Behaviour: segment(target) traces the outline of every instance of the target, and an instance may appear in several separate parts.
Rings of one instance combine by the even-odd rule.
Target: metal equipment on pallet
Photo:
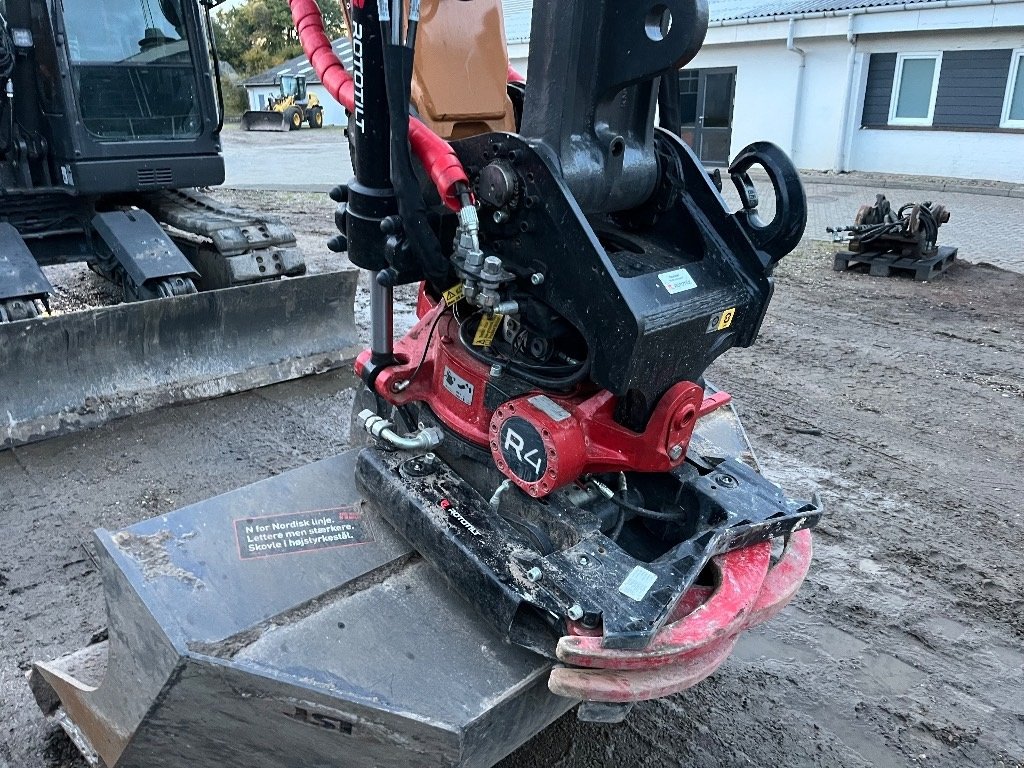
[[[932,280],[942,276],[956,259],[957,249],[937,244],[939,227],[949,221],[950,213],[943,205],[929,202],[906,204],[894,212],[884,194],[877,194],[874,205],[864,205],[859,208],[853,225],[826,228],[836,242],[849,241],[849,249],[835,254],[834,271],[843,271],[858,265],[868,265],[871,276],[887,276],[902,272],[909,273],[918,281]]]

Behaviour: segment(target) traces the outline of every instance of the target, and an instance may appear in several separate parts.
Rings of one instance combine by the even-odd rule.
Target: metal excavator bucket
[[[106,590],[108,639],[54,661],[36,662],[28,678],[41,709],[63,727],[92,765],[114,768],[271,768],[388,768],[392,766],[491,766],[585,699],[580,717],[615,720],[622,712],[594,701],[613,702],[619,693],[662,695],[694,684],[723,663],[742,629],[769,618],[789,601],[806,572],[810,548],[795,547],[769,565],[770,544],[747,548],[715,559],[721,574],[717,588],[695,588],[685,601],[688,610],[647,670],[584,670],[608,650],[586,645],[600,638],[578,637],[561,664],[503,640],[479,610],[414,551],[356,489],[358,466],[376,449],[357,449],[116,532],[96,531],[96,551]],[[735,411],[726,407],[701,420],[694,442],[703,455],[729,456],[752,468],[757,464]]]
[[[288,132],[292,127],[283,113],[269,110],[250,110],[242,114],[241,121],[241,128],[245,131],[280,132]]]
[[[358,338],[353,315],[357,273],[335,272],[121,305],[63,315],[0,323],[0,449],[51,437],[152,408],[233,393],[335,368],[354,355]]]
[[[97,531],[96,544],[107,597],[110,639],[58,660],[35,665],[30,680],[40,707],[58,720],[92,764],[118,768],[296,768],[386,768],[390,766],[491,765],[576,704],[548,691],[549,661],[503,642],[359,497],[353,480],[356,450],[114,533]]]

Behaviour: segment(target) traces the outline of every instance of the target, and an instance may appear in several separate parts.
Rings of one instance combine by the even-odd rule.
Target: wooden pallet
[[[867,265],[871,276],[887,277],[900,273],[909,273],[916,281],[927,281],[937,279],[943,275],[955,261],[959,249],[940,245],[935,256],[919,259],[910,258],[897,254],[876,251],[862,252],[842,251],[836,254],[834,264],[834,271],[844,271],[859,265]]]

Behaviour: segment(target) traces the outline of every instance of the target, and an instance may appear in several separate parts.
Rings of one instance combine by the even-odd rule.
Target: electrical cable
[[[531,371],[552,373],[559,372],[570,374],[577,372],[584,363],[575,362],[571,364],[560,365],[547,363],[543,364],[534,364],[519,360],[514,360],[510,357],[502,358],[494,354],[493,358],[481,352],[492,363],[496,362],[502,365],[514,365]],[[529,339],[530,334],[526,329],[520,329],[513,338],[509,345],[514,353],[526,354],[525,346]],[[482,313],[477,312],[474,316]]]
[[[617,541],[624,527],[626,520],[626,510],[619,506],[619,513],[615,524],[607,536],[613,541]]]
[[[9,113],[7,123],[8,135],[4,138],[3,151],[5,153],[15,144],[15,119],[13,98],[8,94],[12,94],[13,83],[12,78],[15,66],[15,53],[12,35],[5,16],[0,13],[0,52],[0,81],[6,81],[6,91],[8,97],[4,99],[5,106]]]
[[[406,379],[410,384],[415,380],[423,366],[427,357],[432,339],[440,320],[445,317],[445,313],[441,312],[434,320],[429,330],[425,346],[419,362],[411,375]]]
[[[15,64],[15,53],[13,41],[9,27],[5,17],[0,13],[0,26],[2,26],[2,31],[0,31],[0,79],[8,79],[13,75]]]
[[[589,373],[590,367],[589,359],[583,363],[569,375],[557,377],[545,377],[537,375],[519,363],[510,359],[505,359],[490,355],[475,347],[467,336],[467,322],[460,326],[459,334],[461,342],[468,353],[479,361],[487,365],[500,365],[508,372],[527,383],[543,389],[562,391],[569,390],[583,381]]]
[[[608,499],[621,508],[643,518],[667,522],[678,522],[685,516],[685,512],[672,513],[654,510],[632,504],[616,494]]]

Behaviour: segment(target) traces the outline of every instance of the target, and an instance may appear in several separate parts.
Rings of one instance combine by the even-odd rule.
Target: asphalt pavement
[[[236,125],[228,124],[222,134],[226,169],[226,187],[243,189],[325,192],[351,178],[353,174],[347,139],[343,128],[331,127],[313,129],[305,128],[287,132],[244,132]]]
[[[972,263],[983,263],[1024,274],[1024,185],[945,178],[852,173],[839,175],[809,172],[802,175],[808,199],[808,222],[805,237],[816,240],[831,240],[826,227],[852,223],[859,206],[874,202],[876,194],[884,193],[895,208],[909,202],[929,201],[944,204],[951,212],[951,220],[940,229],[939,243],[959,248],[959,258]],[[245,133],[236,126],[227,126],[223,139],[228,188],[325,192],[353,176],[345,130],[339,128],[307,129],[284,133]],[[724,197],[731,206],[738,207],[738,197],[727,180]],[[763,215],[773,212],[772,195],[763,192]]]

